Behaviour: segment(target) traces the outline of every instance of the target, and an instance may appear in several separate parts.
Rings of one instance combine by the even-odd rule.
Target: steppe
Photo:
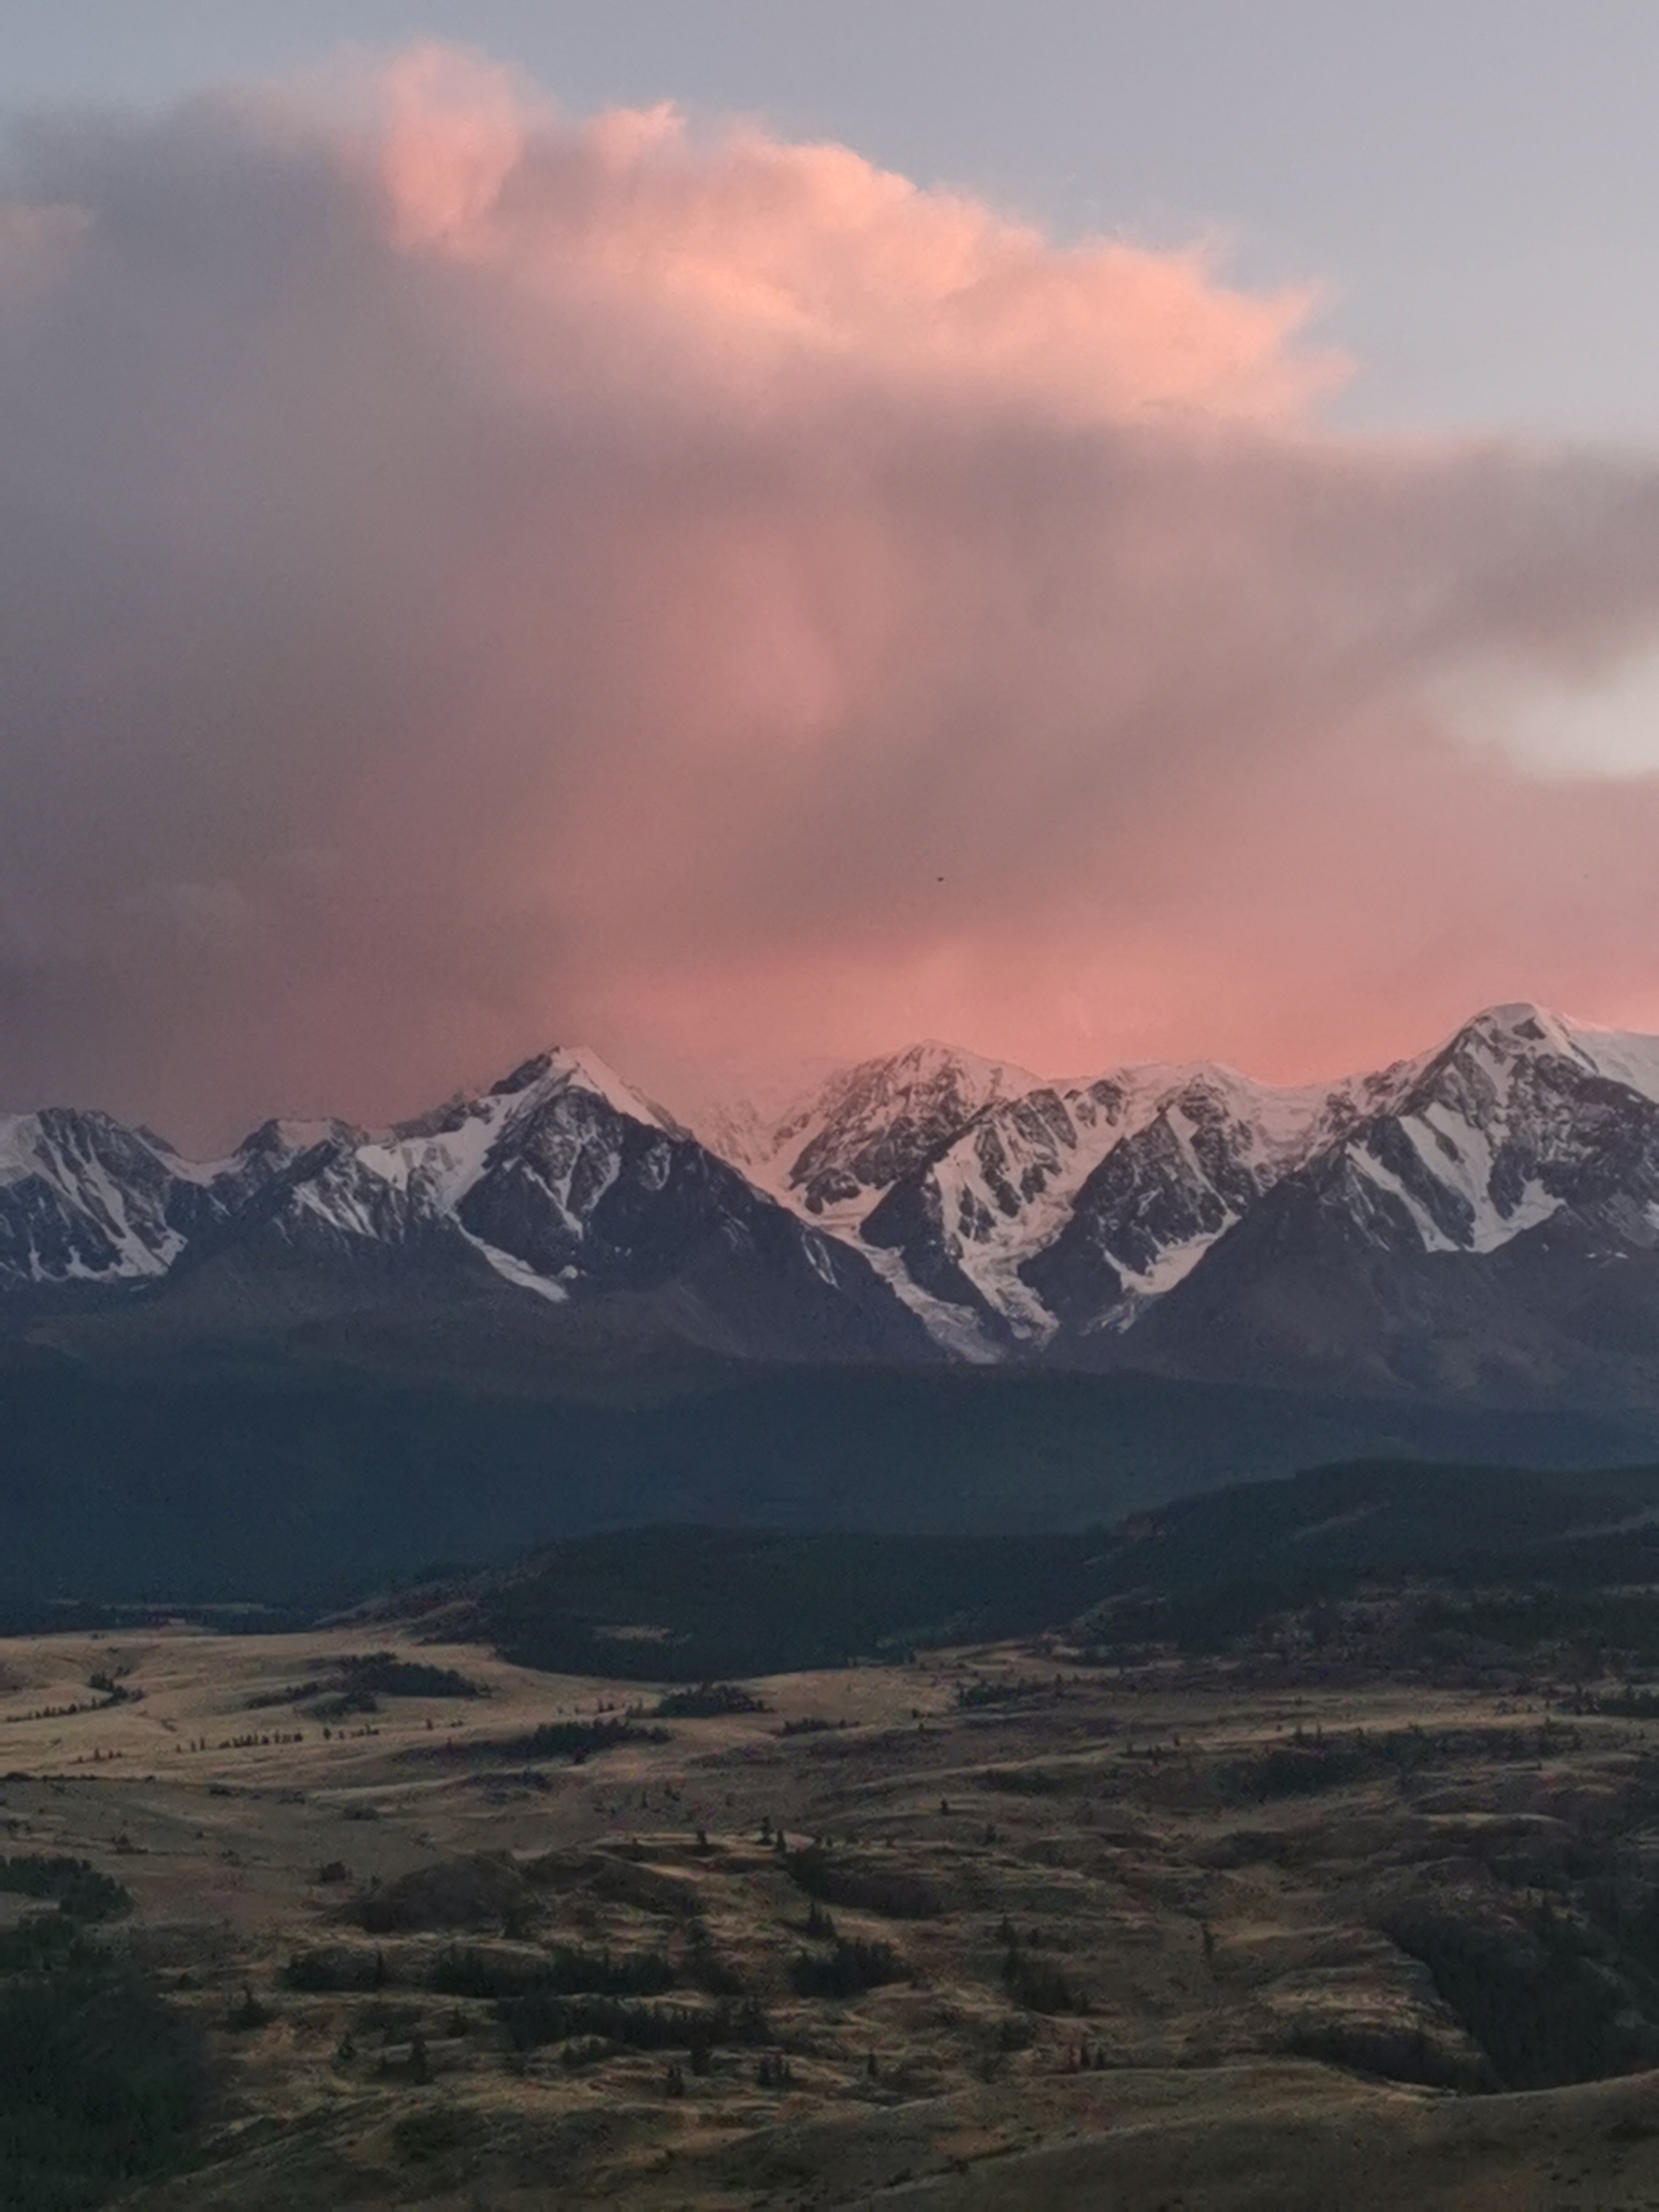
[[[0,1643],[0,1761],[8,1852],[84,1856],[125,1886],[134,1907],[98,1939],[129,1948],[206,2031],[215,2102],[196,2169],[123,2199],[146,2212],[418,2205],[456,2212],[536,2206],[1111,2208],[1111,2212],[1629,2207],[1659,2203],[1659,2079],[1626,2051],[1616,2078],[1517,2091],[1528,2061],[1435,1929],[1463,1928],[1534,1947],[1577,1881],[1642,1854],[1659,1805],[1659,1720],[1602,1717],[1546,1684],[1403,1685],[1336,1665],[1284,1664],[1279,1683],[1224,1661],[1096,1667],[1054,1644],[987,1647],[744,1685],[750,1697],[702,1697],[529,1672],[480,1650],[355,1626],[283,1636],[218,1635],[187,1626]],[[367,1648],[460,1678],[479,1693],[339,1695]],[[1525,1977],[1496,1990],[1500,2010],[1525,2011]]]

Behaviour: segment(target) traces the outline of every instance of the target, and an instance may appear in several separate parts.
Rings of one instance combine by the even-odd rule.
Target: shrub
[[[390,2001],[378,1995],[356,2008],[348,2033],[352,2036],[377,2034],[384,2045],[406,2043],[421,2029],[424,2016],[422,2008],[410,2003]]]
[[[379,1696],[445,1698],[471,1699],[489,1694],[486,1689],[453,1669],[402,1658],[386,1650],[375,1653],[344,1656],[337,1663],[349,1689]]]
[[[429,1984],[435,1992],[457,1996],[508,2001],[530,1994],[648,1996],[659,1995],[673,1986],[675,1977],[668,1960],[659,1953],[614,1955],[608,1951],[595,1953],[563,1946],[540,1955],[486,1952],[472,1947],[450,1947],[434,1963]]]
[[[1012,2001],[1027,2010],[1048,2014],[1087,2013],[1091,2008],[1087,1999],[1072,1984],[1060,1969],[1046,1960],[1036,1960],[1017,1944],[1011,1944],[1005,1958],[1002,1979]]]
[[[602,2036],[574,2038],[563,2045],[560,2053],[560,2063],[566,2070],[574,2073],[605,2061],[616,2054],[617,2047]]]
[[[9,1858],[0,1857],[0,1890],[57,1902],[61,1911],[72,1918],[89,1922],[101,1921],[130,1911],[133,1900],[123,1885],[82,1860],[61,1855],[25,1855]]]
[[[715,1950],[706,1927],[701,1922],[694,1923],[686,1946],[683,1971],[687,1982],[708,1995],[718,1997],[736,1997],[744,1995],[745,1984],[739,1972]]]
[[[760,1713],[769,1710],[763,1700],[745,1687],[727,1682],[713,1682],[663,1695],[653,1710],[653,1717],[663,1718],[693,1718]]]
[[[303,1708],[309,1717],[320,1721],[334,1721],[346,1718],[356,1714],[374,1714],[380,1711],[378,1700],[373,1692],[365,1688],[349,1687],[343,1691],[319,1698]]]
[[[623,1719],[603,1719],[547,1723],[519,1735],[442,1747],[428,1756],[465,1759],[475,1761],[484,1757],[517,1760],[562,1758],[574,1765],[581,1765],[589,1758],[635,1741],[660,1744],[671,1740],[667,1730],[659,1728],[643,1728]]]
[[[84,1959],[87,1954],[84,1938],[76,1923],[57,1912],[29,1915],[9,1929],[0,1931],[0,1975],[51,1972],[70,1960]]]
[[[521,2051],[577,2037],[599,2037],[617,2045],[645,2050],[712,2048],[719,2045],[769,2043],[773,2039],[763,2012],[751,1999],[700,2010],[683,2005],[642,2003],[598,1995],[562,1995],[540,1988],[501,2003],[496,2009],[514,2048]]]
[[[297,1703],[323,1694],[325,1686],[320,1680],[312,1679],[301,1683],[289,1685],[280,1691],[252,1694],[244,1700],[244,1711],[263,1711]]]
[[[273,2012],[256,1997],[250,1985],[245,1985],[240,1996],[228,2011],[226,2025],[234,2033],[253,2033],[269,2024],[274,2016]]]
[[[78,2212],[179,2162],[206,2104],[207,2076],[200,2036],[191,2023],[162,2000],[152,1978],[117,1964],[73,1933],[46,1972],[32,1969],[0,1983],[0,2200],[9,2212]]]
[[[362,1947],[339,1945],[313,1948],[291,1955],[284,1972],[284,1981],[289,1989],[311,1993],[329,1993],[373,1990],[385,1986],[391,1978],[383,1952]]]
[[[920,1875],[831,1853],[817,1844],[786,1853],[782,1863],[792,1881],[810,1897],[855,1910],[866,1910],[894,1918],[933,1917],[943,1910],[943,1902],[934,1887]]]
[[[1231,1796],[1259,1802],[1279,1797],[1307,1796],[1342,1788],[1368,1777],[1377,1763],[1368,1752],[1357,1747],[1306,1745],[1278,1747],[1253,1759],[1236,1762],[1220,1770],[1221,1786]]]
[[[411,1870],[381,1887],[360,1893],[349,1908],[353,1917],[368,1933],[382,1934],[434,1928],[485,1929],[520,1922],[534,1908],[534,1894],[516,1865],[506,1856],[481,1855]]]
[[[1386,1932],[1428,1968],[1439,1994],[1486,2056],[1504,2087],[1517,2090],[1540,2088],[1601,2078],[1652,2062],[1653,2032],[1632,2002],[1635,1991],[1601,1956],[1594,1933],[1546,1905],[1528,1924],[1459,1920],[1433,1914],[1395,1922]]]
[[[403,2117],[394,2124],[392,2132],[393,2144],[400,2157],[413,2163],[435,2160],[456,2151],[471,2148],[482,2141],[489,2130],[481,2114],[465,2107],[441,2102]]]
[[[837,1938],[829,1952],[801,1952],[790,1965],[790,1984],[797,1994],[806,1997],[852,2000],[869,1990],[907,1979],[907,1969],[892,1947],[882,1942]]]
[[[994,1681],[976,1680],[957,1687],[955,1700],[959,1710],[974,1711],[997,1707],[1029,1699],[1044,1694],[1049,1687],[1048,1684],[1024,1680]]]

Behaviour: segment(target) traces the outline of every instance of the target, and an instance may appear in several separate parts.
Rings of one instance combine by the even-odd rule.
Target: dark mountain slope
[[[13,1354],[0,1370],[0,1595],[216,1599],[360,1590],[434,1557],[487,1560],[580,1530],[666,1522],[941,1533],[1080,1528],[1248,1473],[1278,1477],[1319,1459],[1387,1450],[1583,1466],[1652,1452],[1650,1436],[1588,1418],[1465,1416],[1123,1375],[702,1364],[684,1371],[685,1395],[628,1401],[625,1369],[613,1370],[611,1395],[495,1395],[309,1361],[155,1362],[113,1374],[40,1352]]]
[[[611,1334],[636,1317],[645,1328],[641,1353],[675,1340],[720,1354],[775,1360],[933,1361],[943,1357],[921,1323],[856,1249],[817,1233],[582,1054],[545,1053],[489,1090],[378,1136],[337,1123],[267,1126],[227,1161],[190,1167],[160,1142],[99,1116],[48,1112],[9,1119],[0,1132],[0,1311],[18,1331],[76,1315],[76,1346],[88,1355],[149,1334],[159,1342],[249,1339],[374,1313],[396,1329],[399,1310],[431,1326],[445,1291],[456,1300],[463,1331],[492,1305],[508,1336],[559,1344],[590,1333],[582,1310],[619,1301]],[[140,1307],[162,1318],[131,1322]]]
[[[371,1614],[425,1622],[441,1637],[487,1641],[521,1663],[565,1671],[692,1680],[843,1663],[851,1656],[1055,1631],[1091,1644],[1103,1627],[1201,1650],[1363,1590],[1393,1592],[1404,1634],[1427,1657],[1448,1596],[1483,1588],[1564,1588],[1571,1618],[1595,1612],[1593,1593],[1626,1578],[1633,1563],[1659,1575],[1659,1468],[1605,1470],[1569,1476],[1517,1467],[1426,1466],[1377,1461],[1310,1470],[1285,1481],[1233,1486],[1135,1515],[1109,1529],[977,1536],[678,1527],[585,1535],[544,1547],[501,1572],[442,1578],[378,1602]],[[1648,1634],[1659,1632],[1659,1602],[1649,1601]]]
[[[1634,1089],[1584,1067],[1541,1039],[1517,1038],[1490,1022],[1474,1024],[1428,1066],[1392,1112],[1373,1118],[1269,1191],[1122,1340],[1072,1338],[1059,1356],[1329,1389],[1334,1384],[1464,1403],[1650,1407],[1659,1403],[1659,1105]]]

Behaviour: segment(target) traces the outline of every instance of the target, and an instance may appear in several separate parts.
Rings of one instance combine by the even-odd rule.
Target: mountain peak
[[[1659,1101],[1659,1038],[1577,1023],[1532,1001],[1508,1002],[1484,1009],[1462,1025],[1439,1054],[1430,1056],[1429,1067],[1473,1050],[1505,1067],[1540,1052],[1573,1062],[1587,1073],[1619,1084],[1649,1099]]]
[[[598,1054],[586,1047],[564,1048],[553,1046],[532,1056],[489,1087],[484,1096],[490,1099],[520,1097],[538,1089],[551,1092],[571,1089],[583,1090],[599,1097],[623,1116],[653,1127],[672,1127],[670,1117],[629,1085]]]
[[[940,1041],[929,1039],[857,1062],[834,1073],[780,1124],[781,1133],[841,1112],[850,1101],[873,1107],[879,1103],[890,1107],[923,1098],[951,1097],[980,1105],[1040,1087],[1043,1079],[1013,1063],[993,1060]]]
[[[1533,1001],[1517,1001],[1498,1004],[1481,1010],[1461,1026],[1457,1037],[1474,1036],[1525,1046],[1545,1044],[1571,1047],[1572,1027],[1562,1017]]]
[[[1031,1354],[1105,1365],[1150,1356],[1207,1376],[1232,1358],[1249,1370],[1251,1331],[1272,1321],[1289,1374],[1325,1360],[1368,1387],[1415,1388],[1413,1359],[1456,1388],[1505,1389],[1538,1352],[1581,1388],[1659,1387],[1659,1038],[1589,1027],[1528,1000],[1488,1006],[1427,1054],[1341,1083],[1276,1091],[1217,1064],[1135,1065],[1066,1085],[929,1037],[839,1071],[785,1116],[754,1101],[702,1145],[587,1048],[551,1046],[413,1121],[371,1133],[337,1121],[266,1123],[226,1160],[190,1163],[149,1133],[67,1108],[0,1117],[0,1301],[10,1317],[159,1296],[182,1255],[236,1249],[250,1267],[300,1255],[340,1297],[392,1296],[403,1270],[426,1297],[433,1268],[487,1269],[550,1309],[620,1292],[655,1299],[708,1346],[812,1356],[816,1329],[836,1357],[879,1347],[973,1358]],[[1595,1316],[1594,1342],[1556,1325],[1557,1312]],[[1510,1317],[1481,1337],[1474,1322],[1490,1310]]]
[[[955,1136],[967,1121],[989,1105],[1040,1088],[1040,1079],[1011,1063],[994,1061],[933,1039],[840,1070],[777,1123],[769,1142],[770,1165],[780,1188],[797,1194],[814,1217],[850,1207],[866,1209],[885,1188]]]
[[[851,1074],[883,1067],[896,1072],[924,1074],[945,1069],[971,1073],[993,1079],[1012,1079],[1023,1087],[1036,1087],[1042,1079],[1012,1062],[991,1059],[967,1048],[938,1039],[925,1038],[886,1054],[875,1055],[847,1072]]]

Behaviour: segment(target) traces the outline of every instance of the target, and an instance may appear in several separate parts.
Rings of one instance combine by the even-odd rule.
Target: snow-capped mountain
[[[1659,1040],[1585,1028],[1521,1005],[1488,1010],[1429,1054],[1332,1085],[1273,1090],[1218,1066],[1139,1066],[1067,1083],[930,1043],[848,1069],[781,1115],[732,1109],[691,1133],[586,1052],[544,1052],[492,1086],[383,1132],[335,1121],[266,1123],[226,1160],[188,1163],[161,1139],[98,1114],[55,1109],[0,1120],[0,1313],[15,1331],[60,1314],[140,1308],[218,1328],[226,1311],[327,1316],[411,1300],[429,1317],[453,1297],[544,1334],[602,1312],[615,1333],[674,1337],[726,1353],[781,1358],[1033,1360],[1392,1392],[1659,1401]]]
[[[978,1094],[961,1085],[959,1127],[945,1133],[957,1103],[946,1093],[929,1121],[895,1109],[891,1144],[881,1113],[907,1054],[857,1070],[824,1087],[818,1113],[786,1121],[773,1147],[792,1170],[773,1179],[783,1197],[863,1246],[944,1347],[968,1358],[1031,1358],[1092,1365],[1153,1364],[1194,1375],[1396,1388],[1516,1389],[1522,1369],[1568,1383],[1599,1362],[1630,1381],[1659,1334],[1630,1304],[1659,1232],[1659,1192],[1650,1191],[1644,1132],[1659,1104],[1659,1040],[1578,1026],[1531,1006],[1489,1009],[1430,1054],[1330,1085],[1275,1090],[1213,1065],[1127,1066],[1087,1082],[1021,1085],[1018,1070],[997,1069]],[[1504,1273],[1540,1277],[1498,1332],[1529,1351],[1453,1357],[1470,1332],[1442,1308],[1470,1295],[1480,1270],[1429,1268],[1431,1292],[1415,1280],[1419,1261],[1437,1255],[1481,1260],[1514,1244]],[[1605,1325],[1612,1301],[1631,1343],[1616,1356],[1539,1349],[1543,1284],[1577,1279],[1582,1266],[1599,1271],[1572,1294]],[[837,1183],[814,1182],[820,1130],[840,1140]],[[831,1109],[846,1097],[858,1102],[842,1124]],[[930,1047],[939,1061],[986,1066]],[[1575,1241],[1587,1256],[1567,1265],[1565,1246]]]
[[[633,1092],[591,1054],[555,1051],[527,1061],[482,1095],[465,1096],[378,1135],[336,1126],[301,1176],[290,1179],[267,1217],[276,1234],[295,1249],[344,1254],[361,1243],[408,1244],[434,1233],[459,1232],[499,1273],[558,1303],[582,1273],[582,1247],[587,1227],[607,1189],[617,1181],[635,1127],[665,1146],[678,1133],[659,1111]],[[487,1233],[497,1225],[504,1242]]]
[[[937,1355],[922,1328],[858,1252],[807,1227],[583,1052],[549,1052],[526,1062],[490,1089],[380,1133],[339,1123],[267,1123],[225,1162],[186,1164],[159,1139],[100,1116],[50,1111],[4,1124],[0,1181],[0,1300],[14,1322],[139,1294],[163,1297],[188,1284],[199,1301],[204,1273],[234,1267],[240,1309],[258,1308],[258,1285],[281,1278],[289,1307],[298,1273],[336,1285],[361,1278],[384,1303],[388,1278],[480,1273],[554,1308],[619,1294],[650,1310],[652,1322],[715,1350],[799,1358],[916,1359]]]
[[[1044,1343],[1067,1324],[1120,1325],[1188,1271],[1230,1224],[1322,1138],[1355,1120],[1397,1079],[1397,1070],[1334,1086],[1277,1091],[1218,1066],[1127,1066],[1091,1082],[1046,1084],[1021,1069],[932,1043],[845,1070],[766,1127],[734,1107],[705,1132],[803,1215],[860,1244],[942,1344],[971,1358]]]
[[[973,1310],[992,1339],[1042,1344],[1066,1322],[1096,1327],[1129,1321],[1140,1303],[1171,1286],[1284,1170],[1302,1157],[1335,1103],[1322,1092],[1273,1092],[1218,1068],[1136,1066],[1085,1085],[1042,1086],[981,1113],[947,1147],[894,1184],[861,1225],[865,1241],[898,1252],[908,1273],[936,1297]]]
[[[710,1130],[711,1140],[723,1136],[748,1172],[812,1218],[843,1231],[856,1226],[874,1203],[898,1178],[923,1164],[988,1107],[1036,1088],[1038,1079],[1018,1067],[929,1042],[837,1072],[764,1125],[739,1108],[727,1109]]]
[[[1280,1181],[1133,1334],[1140,1360],[1191,1371],[1305,1380],[1334,1376],[1374,1389],[1620,1402],[1659,1394],[1659,1041],[1577,1026],[1529,1005],[1492,1008],[1406,1071],[1383,1109],[1358,1121]]]
[[[52,1109],[0,1118],[0,1293],[22,1294],[46,1286],[96,1285],[164,1274],[185,1243],[177,1216],[183,1194],[191,1186],[191,1173],[162,1141],[97,1113]]]

